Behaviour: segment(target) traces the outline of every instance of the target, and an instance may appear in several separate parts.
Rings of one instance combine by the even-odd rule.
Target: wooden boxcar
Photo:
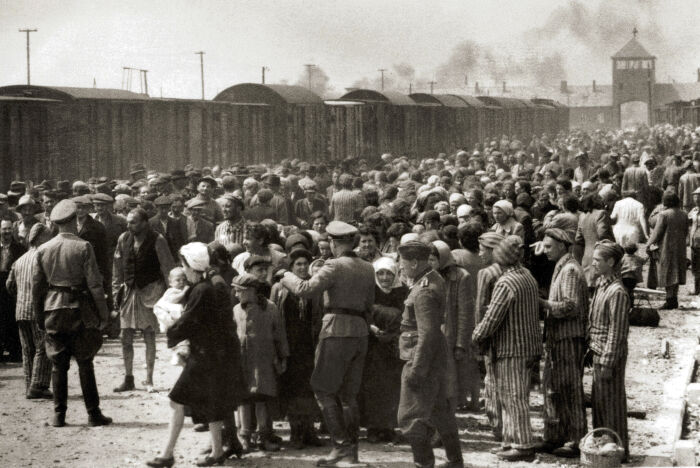
[[[310,161],[327,160],[327,119],[326,108],[321,98],[304,87],[287,85],[267,85],[251,83],[244,83],[229,87],[217,95],[213,100],[247,104],[252,103],[270,105],[272,114],[271,132],[272,144],[272,154],[266,163],[278,162],[283,159],[296,159]]]
[[[373,107],[357,101],[325,100],[327,115],[327,153],[329,162],[351,158],[362,158],[377,154],[377,137],[375,113]]]
[[[469,149],[476,141],[475,133],[472,132],[472,125],[477,125],[476,114],[466,102],[457,96],[446,94],[440,94],[414,93],[409,96],[421,105],[439,106],[434,111],[435,119],[433,123],[434,131],[434,142],[431,149],[433,153],[441,152],[450,153],[460,149]]]

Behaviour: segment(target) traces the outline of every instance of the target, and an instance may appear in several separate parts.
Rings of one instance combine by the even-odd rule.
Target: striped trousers
[[[586,346],[584,338],[565,338],[545,345],[545,361],[543,375],[544,413],[544,440],[559,445],[563,445],[568,442],[577,447],[580,440],[587,432],[587,424],[584,397],[583,382],[583,360]]]
[[[26,391],[33,389],[48,389],[50,384],[52,365],[46,354],[45,345],[45,332],[39,329],[38,324],[33,320],[17,320],[19,332],[22,354],[23,366],[25,378]]]
[[[495,373],[497,396],[502,408],[501,414],[503,429],[503,445],[519,449],[527,449],[532,448],[533,442],[529,408],[529,391],[531,376],[531,368],[528,364],[528,357],[506,357],[496,359]]]
[[[629,440],[627,424],[627,408],[625,384],[626,353],[613,369],[611,379],[605,379],[601,378],[602,365],[597,364],[594,356],[592,391],[592,412],[594,428],[606,427],[615,431],[621,438],[627,455],[629,455]]]
[[[498,398],[496,382],[496,366],[493,358],[489,355],[484,355],[484,363],[486,372],[484,380],[484,384],[485,410],[494,434],[498,436],[502,436],[503,428],[501,417],[501,405]]]

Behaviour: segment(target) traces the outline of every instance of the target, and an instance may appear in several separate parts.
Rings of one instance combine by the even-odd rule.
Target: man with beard
[[[146,348],[147,377],[143,384],[152,392],[155,357],[155,333],[159,326],[152,308],[164,291],[167,277],[174,264],[167,242],[164,238],[150,227],[146,211],[136,208],[127,215],[127,231],[120,236],[114,256],[113,277],[113,289],[116,304],[120,311],[120,319],[123,357],[125,368],[125,381],[113,391],[117,392],[135,390],[133,371],[133,338],[136,330],[142,330]]]

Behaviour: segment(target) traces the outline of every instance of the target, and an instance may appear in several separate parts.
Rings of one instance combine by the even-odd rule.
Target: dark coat
[[[655,244],[659,245],[657,272],[658,286],[663,287],[681,284],[685,284],[687,267],[686,242],[689,227],[687,214],[684,210],[677,208],[670,208],[660,212],[656,220],[655,226],[649,240],[649,245]]]
[[[243,386],[240,359],[240,347],[230,307],[228,293],[221,288],[215,288],[209,280],[203,280],[190,288],[186,295],[186,303],[182,315],[167,331],[168,347],[172,347],[184,340],[189,340],[191,352],[184,368],[169,395],[170,400],[190,407],[193,421],[204,423],[221,421],[229,417],[240,401],[243,391]]]
[[[85,220],[78,234],[80,238],[87,241],[92,245],[99,270],[103,277],[103,285],[106,291],[110,285],[109,283],[111,264],[109,257],[109,247],[107,241],[107,234],[105,228],[101,223],[90,216],[86,216]]]
[[[187,243],[187,224],[182,220],[177,220],[168,216],[167,225],[165,230],[157,215],[149,219],[149,223],[153,230],[163,236],[167,242],[173,258],[177,258],[180,248]]]

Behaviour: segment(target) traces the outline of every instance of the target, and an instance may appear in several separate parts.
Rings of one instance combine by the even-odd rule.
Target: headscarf
[[[432,241],[432,245],[435,246],[438,252],[438,270],[443,270],[443,269],[456,264],[455,260],[447,243],[440,240]]]
[[[573,243],[573,238],[572,234],[568,231],[560,228],[549,228],[545,231],[544,235],[550,237],[555,240],[569,246]]]
[[[381,257],[374,262],[373,261],[373,265],[375,273],[375,283],[384,293],[388,294],[394,289],[401,286],[401,282],[399,276],[398,266],[392,258],[388,257]],[[389,289],[382,287],[377,279],[376,274],[381,270],[387,270],[394,274],[394,281],[392,285]]]
[[[451,203],[456,202],[454,203],[459,202],[460,205],[466,203],[466,199],[463,194],[459,193],[451,193],[449,197],[449,202]]]
[[[484,247],[492,249],[496,248],[504,239],[502,235],[491,231],[487,231],[479,237],[479,241]]]
[[[513,206],[511,202],[507,200],[499,200],[493,204],[493,208],[498,208],[504,212],[508,217],[513,217],[514,215],[514,210]]]
[[[615,262],[617,266],[624,255],[624,251],[622,247],[618,244],[614,242],[606,240],[596,242],[595,247],[596,250],[600,250],[603,255],[608,258],[613,258]]]
[[[210,258],[207,245],[201,242],[191,242],[181,247],[180,254],[191,268],[196,271],[204,273],[209,268],[210,262]]]
[[[508,235],[493,251],[493,256],[495,261],[503,267],[511,266],[516,264],[521,260],[523,253],[523,246],[521,236],[513,235]]]

